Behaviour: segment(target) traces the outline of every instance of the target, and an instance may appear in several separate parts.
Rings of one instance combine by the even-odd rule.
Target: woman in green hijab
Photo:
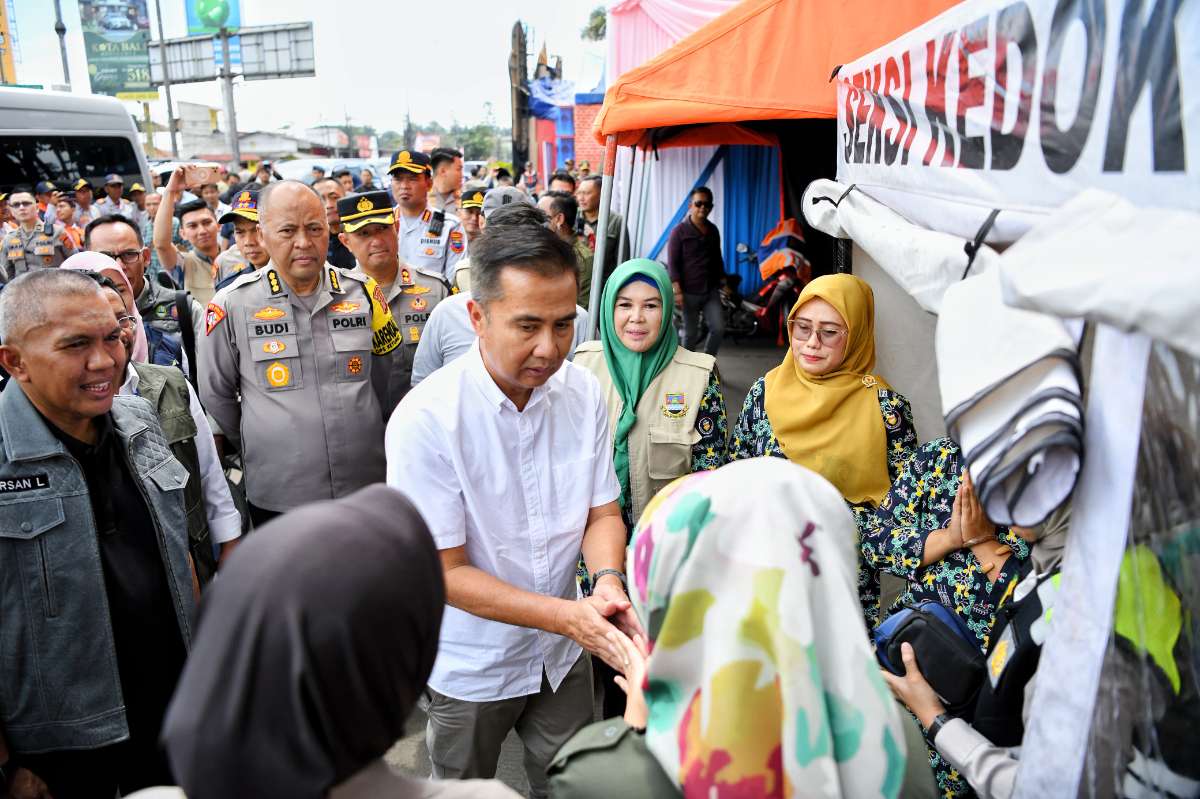
[[[655,260],[637,259],[623,263],[606,282],[599,311],[601,339],[580,345],[573,362],[594,372],[605,392],[614,447],[614,463],[621,488],[620,502],[627,529],[631,528],[653,496],[673,480],[689,473],[719,468],[726,460],[727,418],[714,357],[689,351],[680,346],[671,318],[674,296],[667,270]]]

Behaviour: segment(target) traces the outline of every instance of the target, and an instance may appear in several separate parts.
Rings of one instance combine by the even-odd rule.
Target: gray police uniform
[[[417,267],[401,266],[394,283],[389,287],[382,287],[392,314],[403,340],[403,345],[396,350],[386,364],[377,364],[371,378],[383,405],[385,421],[411,387],[411,378],[416,349],[433,308],[452,293],[440,274]],[[350,273],[366,280],[367,274],[359,267]]]
[[[106,196],[94,204],[96,211],[96,216],[113,215],[120,215],[139,224],[141,220],[139,210],[133,202],[124,199],[120,199],[114,202]]]
[[[239,278],[215,296],[206,313],[206,334],[200,342],[199,396],[227,436],[239,440],[245,464],[247,499],[257,507],[281,512],[311,501],[341,497],[385,477],[384,416],[370,377],[380,358],[389,358],[402,341],[382,292],[375,281],[324,264],[320,288],[307,298],[294,297],[273,263]]]
[[[64,260],[78,251],[61,225],[51,223],[39,222],[31,231],[19,226],[5,235],[0,246],[0,275],[5,283],[34,268],[59,267]]]
[[[452,214],[444,214],[441,232],[431,232],[431,226],[436,228],[434,215],[444,213],[427,208],[421,215],[410,219],[404,215],[399,207],[395,211],[399,227],[399,251],[401,262],[442,275],[448,282],[453,280],[457,262],[466,255],[467,241],[459,219]]]
[[[242,254],[236,244],[218,255],[214,262],[216,269],[214,284],[218,284],[230,277],[242,271],[251,264]]]

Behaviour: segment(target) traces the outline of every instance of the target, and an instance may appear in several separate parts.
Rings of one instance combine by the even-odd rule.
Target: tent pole
[[[596,246],[593,261],[593,277],[590,289],[589,305],[588,340],[597,339],[600,299],[604,278],[604,267],[607,245],[607,228],[610,215],[610,207],[617,148],[615,135],[608,135],[606,143],[605,156],[602,171],[601,198],[597,225]]]
[[[618,265],[628,252],[629,239],[630,213],[632,209],[632,195],[633,177],[636,165],[638,151],[635,145],[631,150],[631,160],[624,193],[622,198],[624,205],[617,260]],[[643,157],[643,168],[645,163]]]
[[[647,213],[646,207],[651,178],[655,159],[650,158],[650,152],[646,151],[643,156],[642,169],[642,182],[639,201],[639,210],[636,234],[634,241],[633,253],[640,258],[643,251],[643,237]]]

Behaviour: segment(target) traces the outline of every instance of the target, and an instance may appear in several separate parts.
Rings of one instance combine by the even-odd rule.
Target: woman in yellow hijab
[[[875,509],[918,445],[908,401],[875,373],[874,294],[867,283],[847,273],[819,277],[805,287],[789,315],[790,351],[781,364],[751,385],[729,443],[729,461],[762,456],[783,457],[816,471],[836,486],[854,513],[860,532],[874,524]],[[869,627],[877,623],[879,607],[878,573],[861,563],[860,574],[860,598]]]

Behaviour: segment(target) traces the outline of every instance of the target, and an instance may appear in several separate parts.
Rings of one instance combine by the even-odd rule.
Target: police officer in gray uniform
[[[460,221],[455,215],[428,207],[428,197],[432,184],[430,157],[420,152],[401,150],[393,159],[388,171],[391,178],[392,194],[397,203],[396,212],[399,231],[399,252],[401,261],[408,265],[439,273],[448,281],[453,280],[458,261],[467,254],[467,240]]]
[[[403,265],[399,260],[395,216],[386,192],[373,191],[346,196],[338,201],[337,209],[342,228],[340,240],[356,259],[357,267],[351,274],[376,279],[385,296],[404,342],[397,350],[388,367],[375,369],[372,378],[380,389],[386,418],[410,388],[414,356],[426,323],[434,307],[452,292],[442,276],[423,267]]]
[[[251,518],[257,524],[303,503],[345,496],[385,477],[384,420],[381,400],[372,384],[373,370],[402,344],[382,290],[372,278],[348,273],[324,262],[330,233],[322,202],[312,188],[297,181],[279,181],[262,188],[258,198],[260,225],[271,260],[264,268],[240,277],[216,295],[206,311],[206,333],[200,345],[200,397],[227,436],[242,448]]]
[[[38,210],[34,196],[29,190],[22,189],[10,193],[9,205],[17,227],[5,235],[0,246],[0,282],[6,283],[23,273],[35,268],[56,267],[78,250],[62,226],[48,221],[38,221]]]

